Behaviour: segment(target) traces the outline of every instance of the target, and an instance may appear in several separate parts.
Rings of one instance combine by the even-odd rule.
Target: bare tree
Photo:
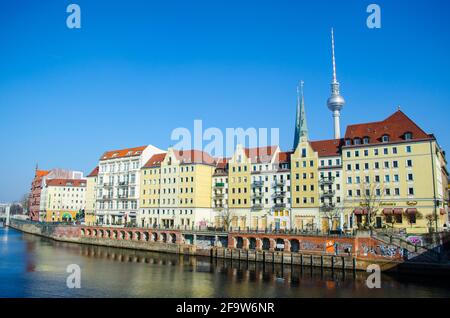
[[[20,201],[20,203],[22,206],[24,212],[28,212],[29,208],[30,193],[25,193],[22,197]]]
[[[360,188],[359,187],[361,200],[353,200],[354,208],[359,208],[364,209],[366,217],[363,226],[367,229],[373,229],[375,224],[377,214],[380,210],[380,204],[383,199],[385,189],[384,184],[376,182],[374,183],[366,182],[362,182]]]
[[[219,213],[219,218],[220,222],[225,230],[228,231],[230,230],[234,215],[234,214],[228,207],[224,207]]]

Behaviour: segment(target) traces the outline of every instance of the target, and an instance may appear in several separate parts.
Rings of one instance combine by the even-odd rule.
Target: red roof
[[[263,163],[270,162],[277,148],[277,146],[265,146],[267,147],[246,148],[244,148],[245,155],[250,159],[252,163]]]
[[[149,168],[153,167],[160,166],[162,161],[165,159],[166,153],[160,153],[152,156],[143,167],[145,168]]]
[[[37,178],[38,177],[42,177],[48,175],[50,171],[44,170],[36,170],[35,174]]]
[[[219,169],[225,169],[229,159],[227,158],[216,158],[216,168]]]
[[[147,147],[148,146],[143,146],[139,147],[129,148],[118,150],[114,150],[105,152],[101,157],[100,160],[104,160],[111,159],[127,157],[140,156],[142,153]]]
[[[399,110],[384,120],[383,121],[360,124],[353,125],[349,125],[346,130],[345,139],[349,139],[369,137],[369,143],[371,144],[382,143],[382,137],[388,134],[390,142],[394,142],[405,141],[404,137],[405,133],[412,133],[412,140],[419,140],[433,138],[425,132],[407,116],[401,111]]]
[[[327,157],[336,156],[340,155],[340,148],[343,144],[343,140],[341,139],[332,139],[330,140],[326,140],[312,141],[310,142],[311,146],[315,152],[317,152],[319,157]]]
[[[291,154],[294,152],[289,152],[289,151],[287,152],[280,152],[278,153],[278,157],[277,159],[278,163],[288,163],[290,162]]]
[[[189,164],[193,163],[214,164],[215,164],[215,159],[205,152],[200,150],[174,150],[174,153],[177,159],[181,161],[181,164],[185,163]]]
[[[98,176],[99,168],[99,166],[98,166],[96,167],[95,167],[87,177],[93,177]]]
[[[47,186],[68,186],[81,187],[85,187],[86,185],[86,180],[84,179],[51,179],[46,181]]]

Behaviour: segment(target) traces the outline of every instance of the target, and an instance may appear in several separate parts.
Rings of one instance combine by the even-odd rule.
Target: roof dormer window
[[[355,138],[354,141],[355,146],[356,145],[360,145],[361,143],[361,139],[359,138]]]
[[[363,144],[369,144],[370,138],[368,137],[364,137],[363,140]]]
[[[407,140],[411,140],[412,138],[412,133],[410,132],[406,132],[404,135],[404,139]]]
[[[345,142],[346,147],[347,146],[351,145],[351,139],[346,139]]]
[[[384,143],[389,142],[390,138],[389,139],[389,135],[383,135],[382,138],[382,142]]]

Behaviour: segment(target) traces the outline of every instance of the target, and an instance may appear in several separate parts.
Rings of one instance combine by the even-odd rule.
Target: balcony
[[[253,188],[259,188],[263,187],[264,183],[264,181],[254,181],[251,186]]]
[[[327,185],[332,184],[333,184],[335,180],[335,177],[322,177],[321,179],[320,177],[319,184]]]
[[[286,203],[276,203],[273,205],[273,209],[277,209],[286,208]]]
[[[213,198],[223,198],[225,194],[220,192],[214,192],[213,194]]]
[[[279,187],[283,187],[286,183],[286,181],[282,180],[277,180],[273,182],[272,185],[274,188]]]
[[[257,204],[253,204],[251,208],[251,210],[255,211],[259,211],[263,209],[263,205],[259,203]]]
[[[129,182],[128,184],[128,181],[122,181],[121,182],[120,181],[118,185],[119,187],[128,186]]]
[[[320,209],[321,212],[328,212],[333,211],[336,207],[337,206],[333,203],[325,203],[321,205],[319,209]]]
[[[284,198],[286,196],[286,192],[284,191],[277,191],[271,196],[274,198]]]
[[[333,190],[326,190],[319,195],[322,197],[333,197],[335,195],[335,191]]]
[[[217,205],[213,207],[213,210],[218,211],[222,211],[224,209],[224,205]]]
[[[103,187],[113,187],[113,183],[103,183]]]
[[[261,198],[263,197],[263,193],[261,192],[254,192],[253,194],[252,192],[252,197],[255,198]]]
[[[112,200],[112,196],[108,195],[104,195],[99,198],[101,200]]]

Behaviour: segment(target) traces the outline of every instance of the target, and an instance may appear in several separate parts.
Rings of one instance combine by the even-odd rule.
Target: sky
[[[18,200],[29,191],[36,164],[42,169],[67,168],[90,173],[104,151],[151,144],[164,149],[174,144],[170,137],[173,130],[179,126],[193,130],[194,119],[202,119],[204,128],[280,128],[280,149],[287,150],[292,147],[295,120],[296,84],[303,79],[309,136],[311,140],[330,139],[333,135],[332,116],[325,104],[330,93],[331,69],[330,27],[335,27],[337,74],[346,103],[341,116],[342,131],[349,124],[382,120],[397,110],[398,106],[427,132],[435,134],[444,150],[450,150],[448,105],[450,100],[450,18],[450,0],[333,0],[275,0],[174,0],[170,1],[136,0],[45,0],[0,1],[0,202]],[[381,29],[368,29],[366,7],[373,2],[381,7]],[[68,29],[66,8],[73,2],[81,7],[81,29]]]

